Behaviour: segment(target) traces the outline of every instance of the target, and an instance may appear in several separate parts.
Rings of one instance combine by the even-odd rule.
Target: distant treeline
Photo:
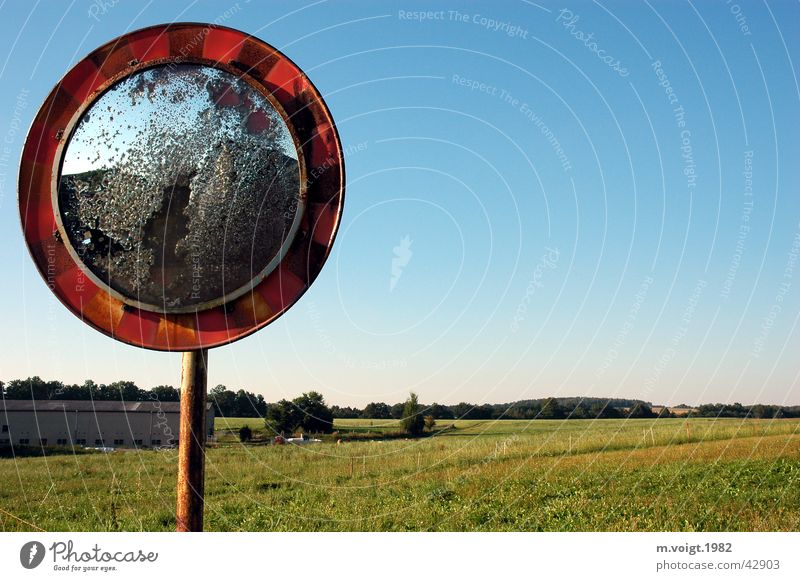
[[[668,410],[657,413],[653,412],[651,403],[639,400],[615,398],[548,398],[518,401],[513,403],[476,405],[464,402],[454,405],[444,405],[436,403],[422,406],[424,415],[429,415],[437,419],[576,419],[599,418],[619,418],[634,417],[638,418],[671,417]],[[335,418],[402,419],[404,403],[398,403],[391,405],[381,402],[369,403],[364,409],[349,407],[331,406]]]
[[[717,404],[704,404],[688,414],[689,417],[720,417],[743,418],[795,418],[800,417],[800,406],[784,406],[756,404],[752,406],[745,406],[739,403],[729,404],[715,403]]]
[[[655,412],[651,403],[637,399],[580,397],[523,400],[511,403],[477,405],[464,402],[454,405],[432,404],[419,406],[423,416],[431,416],[437,420],[474,419],[568,419],[676,417],[665,407]],[[108,384],[98,384],[88,379],[82,384],[66,384],[59,381],[45,381],[37,376],[22,380],[12,380],[7,383],[0,382],[5,399],[130,401],[180,401],[180,390],[170,385],[160,385],[145,390],[131,381],[119,381]],[[263,396],[241,389],[235,392],[222,385],[218,385],[209,391],[208,400],[214,407],[216,416],[231,417],[267,417],[268,409],[288,402],[267,403]],[[704,404],[679,417],[777,418],[800,418],[800,406],[754,405],[733,404]],[[352,419],[403,419],[405,401],[391,405],[383,402],[373,402],[363,408],[330,406],[333,418]],[[683,404],[674,408],[688,408]]]
[[[650,402],[634,399],[582,397],[527,399],[511,403],[477,405],[464,402],[454,405],[431,404],[422,406],[424,415],[430,415],[438,419],[585,419],[678,417],[667,407],[662,407],[656,412]],[[789,418],[800,417],[800,406],[754,405],[749,407],[735,402],[734,404],[704,404],[679,416],[686,417]],[[404,403],[390,405],[382,402],[374,402],[362,408],[331,406],[334,418],[402,419]],[[674,407],[685,409],[689,406],[682,405]]]
[[[148,401],[155,400],[164,402],[180,400],[180,390],[170,385],[161,385],[146,389],[141,388],[131,381],[119,381],[108,384],[99,384],[87,379],[83,384],[68,384],[58,381],[46,381],[36,376],[21,380],[12,380],[7,383],[0,382],[4,398],[9,399],[127,401]],[[262,396],[241,389],[236,392],[229,390],[223,385],[218,385],[209,391],[208,400],[214,405],[215,415],[229,417],[265,417],[267,410],[267,403]]]

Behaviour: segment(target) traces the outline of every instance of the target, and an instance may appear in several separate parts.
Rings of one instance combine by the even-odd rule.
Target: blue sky
[[[551,395],[617,395],[671,404],[728,401],[799,404],[800,220],[798,123],[800,102],[796,65],[800,62],[800,9],[795,2],[724,2],[503,2],[135,2],[0,2],[0,216],[3,240],[0,257],[7,275],[1,288],[0,380],[36,375],[68,381],[132,379],[143,386],[179,382],[179,355],[141,350],[114,342],[87,327],[61,307],[40,279],[24,247],[16,212],[16,168],[25,132],[41,101],[64,72],[95,47],[130,30],[168,21],[214,21],[249,32],[278,47],[303,68],[323,94],[335,118],[345,147],[348,180],[345,212],[334,253],[313,288],[279,321],[249,338],[210,353],[209,383],[257,391],[271,401],[314,388],[339,405],[401,400],[412,388],[427,402],[499,402]]]

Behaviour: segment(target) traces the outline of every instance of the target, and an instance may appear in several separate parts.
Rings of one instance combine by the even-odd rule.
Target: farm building
[[[178,445],[180,404],[176,402],[144,401],[86,401],[52,400],[39,401],[23,400],[0,400],[0,445],[33,446],[140,447],[156,447]],[[206,414],[207,436],[213,436],[214,414],[212,405],[208,404]]]

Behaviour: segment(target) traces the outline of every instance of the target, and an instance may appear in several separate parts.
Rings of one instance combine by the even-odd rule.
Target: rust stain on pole
[[[207,364],[208,349],[183,352],[182,365],[178,477],[177,484],[177,508],[176,519],[178,532],[194,532],[203,530],[205,444],[206,436],[205,416],[206,412]]]

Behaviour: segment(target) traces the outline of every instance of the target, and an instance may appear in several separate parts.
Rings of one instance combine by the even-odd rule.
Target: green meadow
[[[800,420],[707,419],[439,421],[440,433],[417,439],[398,438],[396,420],[336,420],[337,434],[318,444],[270,446],[260,419],[216,419],[217,440],[207,450],[205,529],[215,531],[787,531],[800,529]],[[115,452],[0,459],[0,530],[163,531],[174,530],[176,450]],[[255,442],[240,444],[237,430],[246,423],[255,431]]]

